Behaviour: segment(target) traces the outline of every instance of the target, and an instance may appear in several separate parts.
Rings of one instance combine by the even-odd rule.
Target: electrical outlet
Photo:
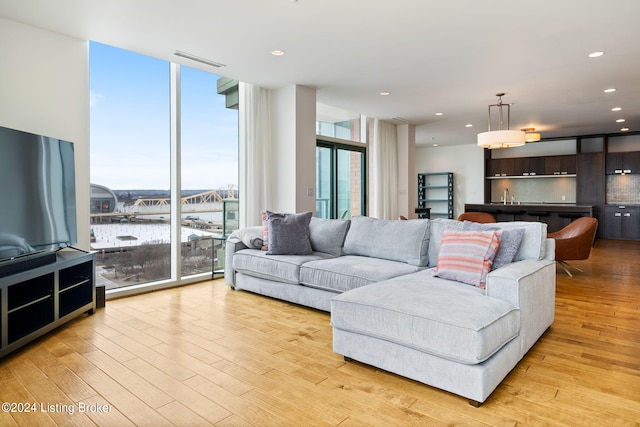
[[[562,201],[565,201],[566,200],[566,196],[564,195],[561,196]]]
[[[308,187],[307,190],[307,194],[310,198],[311,197],[314,195],[314,189],[312,187]]]

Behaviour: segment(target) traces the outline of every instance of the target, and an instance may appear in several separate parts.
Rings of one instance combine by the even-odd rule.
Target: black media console
[[[55,259],[49,258],[49,262],[8,275],[0,278],[0,358],[63,324],[84,313],[93,314],[96,308],[95,295],[95,257],[93,253],[61,251],[53,254]]]

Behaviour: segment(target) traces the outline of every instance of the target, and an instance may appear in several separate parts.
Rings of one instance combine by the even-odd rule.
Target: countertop
[[[541,207],[539,206],[548,207],[564,207],[587,208],[592,208],[594,205],[585,205],[573,203],[565,203],[543,202],[524,202],[518,203],[518,202],[506,204],[502,202],[491,202],[493,203],[467,204],[469,206],[493,206],[497,207],[500,206],[507,207],[528,206],[532,206]]]
[[[532,210],[553,213],[584,213],[591,216],[593,213],[593,205],[581,205],[573,203],[538,203],[532,202],[522,203],[506,204],[499,202],[492,202],[494,203],[474,204],[465,204],[465,211],[478,211],[509,212],[524,210]]]

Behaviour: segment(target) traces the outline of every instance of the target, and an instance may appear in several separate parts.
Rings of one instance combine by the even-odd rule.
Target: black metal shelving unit
[[[454,213],[453,203],[454,199],[454,174],[451,172],[441,172],[437,173],[418,173],[418,209],[430,208],[430,218],[443,218],[454,219]]]

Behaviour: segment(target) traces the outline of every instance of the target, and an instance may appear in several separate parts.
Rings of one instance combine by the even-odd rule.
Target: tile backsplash
[[[506,188],[509,190],[509,195],[514,196],[516,202],[527,203],[576,203],[576,177],[540,177],[538,178],[508,178],[491,180],[491,202],[500,202]]]
[[[640,204],[640,174],[629,174],[625,175],[607,175],[606,190],[606,203]]]

